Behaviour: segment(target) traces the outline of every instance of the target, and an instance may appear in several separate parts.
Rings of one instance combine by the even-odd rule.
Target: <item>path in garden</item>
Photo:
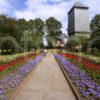
[[[34,72],[33,70],[24,82],[23,82],[21,86],[17,91],[12,99],[13,100],[75,100],[75,97],[72,92],[62,72],[58,64],[55,59],[51,53],[48,53],[46,57],[38,64]]]

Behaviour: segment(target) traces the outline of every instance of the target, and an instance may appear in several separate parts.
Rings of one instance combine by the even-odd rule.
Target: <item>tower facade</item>
[[[77,33],[83,33],[84,32],[85,33],[89,33],[90,31],[89,16],[88,9],[90,8],[86,6],[79,2],[76,2],[69,12],[68,13],[68,32],[69,36]]]

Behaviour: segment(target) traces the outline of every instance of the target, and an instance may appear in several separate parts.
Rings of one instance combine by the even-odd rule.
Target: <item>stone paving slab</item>
[[[15,94],[13,98],[10,99],[13,100],[76,100],[74,95],[71,90],[68,83],[67,82],[58,64],[55,59],[51,53],[48,53],[46,57],[38,64],[36,69],[34,70],[36,71],[31,72],[31,73],[27,79],[21,84],[20,88]]]

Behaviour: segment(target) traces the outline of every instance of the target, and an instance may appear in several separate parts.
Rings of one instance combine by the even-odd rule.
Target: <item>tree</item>
[[[71,50],[75,51],[75,47],[81,47],[79,48],[83,50],[83,51],[87,49],[87,44],[89,40],[90,39],[85,36],[81,35],[75,35],[77,36],[73,36],[69,37],[67,44],[68,44]]]
[[[96,15],[95,16],[92,20],[90,25],[91,27],[92,32],[91,39],[91,40],[95,40],[92,46],[93,48],[97,48],[100,49],[100,14]]]
[[[28,33],[31,33],[32,41],[35,48],[35,50],[39,48],[40,48],[41,44],[43,43],[44,29],[44,21],[41,20],[43,19],[37,18],[34,20],[30,20],[29,22],[30,28],[30,32]]]
[[[100,32],[100,14],[96,15],[95,16],[91,21],[90,27],[91,27],[92,32],[99,30]]]
[[[23,32],[27,30],[29,30],[30,26],[29,27],[29,22],[27,21],[23,18],[18,20],[18,24],[21,29]]]
[[[48,43],[52,42],[50,43],[54,42],[51,40],[58,41],[56,40],[60,39],[60,35],[62,34],[61,27],[62,29],[62,25],[61,22],[54,18],[55,17],[52,17],[48,18],[45,22],[46,30],[48,34],[48,39],[47,37]]]
[[[18,25],[17,20],[16,20],[13,18],[11,18],[7,16],[1,15],[0,18],[0,32],[1,36],[11,36],[15,38],[16,38],[17,42],[18,40],[19,42],[22,35],[22,31],[20,26]]]
[[[6,28],[7,24],[6,26],[7,22],[7,16],[1,15],[0,16],[0,34],[2,37],[3,33],[3,32],[6,33],[3,31],[6,31]]]
[[[21,27],[18,25],[18,21],[15,19],[4,15],[0,15],[0,40],[4,41],[1,45],[1,49],[3,50],[5,48],[8,52],[9,47],[12,51],[13,53],[13,48],[16,43],[16,45],[20,44],[20,41],[23,34]],[[15,43],[14,45],[12,44]],[[1,44],[1,41],[0,42]]]
[[[0,40],[0,48],[2,51],[2,53],[7,53],[5,54],[9,53],[13,53],[12,52],[14,53],[19,51],[20,47],[18,43],[15,38],[14,38],[10,36],[5,36],[7,37],[2,37]],[[6,50],[6,52],[3,51]],[[10,51],[9,52],[9,50],[10,50]]]

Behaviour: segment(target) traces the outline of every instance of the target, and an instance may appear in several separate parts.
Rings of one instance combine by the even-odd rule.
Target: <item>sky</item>
[[[68,20],[68,12],[74,4],[77,1],[79,1],[84,4],[88,6],[89,8],[89,20],[91,20],[96,14],[100,14],[100,0],[4,0],[0,0],[0,14],[4,14],[9,16],[14,17],[17,19],[21,18],[25,18],[27,20],[38,18],[40,17],[41,19],[45,20],[52,16],[54,17],[62,23],[63,27],[62,29],[63,33],[67,33],[66,28],[67,30]]]

